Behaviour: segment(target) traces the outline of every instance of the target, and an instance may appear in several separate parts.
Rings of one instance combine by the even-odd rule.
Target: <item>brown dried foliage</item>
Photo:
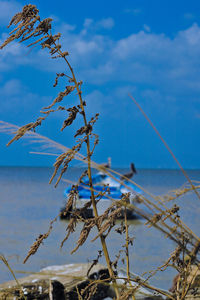
[[[45,117],[41,117],[37,119],[36,122],[27,124],[28,125],[25,125],[20,128],[19,129],[16,133],[16,134],[7,145],[8,146],[13,142],[20,139],[22,137],[23,137],[26,132],[29,131],[33,130],[34,131],[37,126],[41,125],[42,121],[45,120]]]
[[[82,230],[81,231],[80,236],[77,242],[77,246],[71,251],[71,255],[72,254],[77,251],[77,250],[80,246],[84,244],[84,243],[87,239],[87,237],[88,237],[91,230],[96,224],[96,221],[94,217],[93,219],[89,219],[84,221],[84,225]]]
[[[122,211],[122,207],[118,207],[120,208],[117,208],[110,213],[107,217],[108,218],[106,222],[102,224],[101,228],[99,228],[99,232],[98,235],[91,241],[95,241],[99,236],[103,234],[108,230],[109,233],[110,231],[115,225],[116,218],[117,220],[121,215]]]
[[[25,259],[24,258],[24,262],[25,264],[27,260],[28,260],[30,256],[35,254],[42,243],[49,235],[51,233],[53,226],[53,224],[56,220],[57,222],[57,216],[55,219],[50,222],[50,225],[48,231],[44,234],[40,234],[36,240],[31,247]]]
[[[76,118],[76,116],[79,111],[77,107],[76,106],[72,106],[74,107],[67,109],[68,112],[70,112],[69,117],[65,120],[61,129],[61,131],[63,131],[65,127],[66,128],[68,126],[70,126]]]
[[[75,88],[75,86],[66,86],[66,87],[64,91],[59,93],[58,95],[50,105],[46,107],[44,107],[44,109],[48,109],[52,108],[55,104],[61,102],[65,96],[69,95]]]
[[[77,153],[78,152],[79,152],[81,147],[81,143],[79,143],[79,144],[75,146],[71,149],[65,153],[62,154],[57,158],[55,163],[54,164],[55,169],[53,174],[49,182],[50,184],[56,175],[61,165],[63,165],[63,167],[59,176],[55,184],[55,188],[57,186],[62,177],[62,176],[67,170],[69,164],[74,158]]]

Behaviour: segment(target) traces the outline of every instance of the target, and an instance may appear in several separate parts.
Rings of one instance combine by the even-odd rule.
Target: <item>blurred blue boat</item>
[[[95,196],[96,195],[100,192],[104,192],[105,190],[105,186],[109,185],[109,189],[110,193],[109,196],[114,199],[121,199],[122,192],[123,193],[130,193],[130,199],[131,201],[136,200],[135,198],[143,193],[139,188],[132,184],[128,181],[123,181],[130,189],[127,188],[122,185],[117,181],[116,181],[109,176],[103,173],[99,172],[99,173],[93,176],[92,179],[94,191]],[[87,180],[88,181],[83,181],[83,183],[78,187],[79,199],[86,199],[87,201],[90,199],[91,193],[89,187],[89,181]],[[64,194],[67,198],[71,190],[71,187],[69,187],[65,189]],[[107,196],[105,195],[100,199],[103,199],[107,201],[109,200]]]
[[[129,193],[130,204],[139,204],[139,196],[143,194],[142,190],[137,187],[129,182],[126,178],[131,175],[129,173],[124,175],[118,179],[123,181],[127,187],[126,187],[116,180],[115,180],[103,172],[100,172],[93,176],[92,178],[94,193],[96,197],[99,193],[103,193],[109,186],[109,192],[102,196],[100,196],[100,201],[97,202],[97,207],[99,215],[103,214],[105,210],[111,206],[113,202],[110,198],[114,200],[120,200],[122,195],[122,194]],[[91,200],[91,192],[89,188],[89,180],[83,180],[80,186],[78,186],[78,194],[75,205],[77,209],[82,209],[87,202]],[[89,218],[93,217],[93,211],[92,207],[89,207],[82,217]],[[130,219],[137,218],[133,211],[128,210],[128,218]],[[67,187],[64,192],[65,197],[68,198],[72,187]],[[64,218],[64,208],[61,210],[61,218]],[[65,218],[70,217],[68,213]],[[63,211],[63,217],[62,215]]]

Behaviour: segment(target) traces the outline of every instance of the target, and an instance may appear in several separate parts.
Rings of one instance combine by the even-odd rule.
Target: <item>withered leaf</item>
[[[76,116],[79,111],[76,106],[73,107],[66,110],[70,112],[69,117],[65,120],[61,129],[61,131],[63,131],[65,127],[66,127],[72,124],[73,122],[76,118]]]

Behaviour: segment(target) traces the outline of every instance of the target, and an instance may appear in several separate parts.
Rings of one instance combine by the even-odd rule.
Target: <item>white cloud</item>
[[[98,22],[97,23],[97,27],[107,29],[112,29],[114,27],[115,23],[113,19],[111,18],[106,18],[104,19],[103,19]]]
[[[113,18],[109,17],[108,18],[104,18],[98,21],[96,21],[90,18],[87,18],[84,20],[83,29],[81,32],[82,35],[87,35],[89,33],[95,34],[103,29],[104,30],[109,30],[113,28],[115,24]]]
[[[97,89],[94,90],[90,93],[85,96],[86,101],[88,105],[87,106],[87,111],[90,115],[94,115],[97,111],[101,115],[105,117],[112,116],[112,119],[119,119],[124,112],[127,108],[127,101],[130,105],[131,102],[128,98],[128,93],[133,93],[136,91],[136,87],[132,85],[128,86],[128,85],[118,87],[108,88],[104,91],[100,91]],[[127,118],[131,117],[133,116],[127,116]]]
[[[158,35],[154,34],[150,34],[143,31],[131,35],[127,37],[116,42],[116,44],[114,48],[113,49],[113,54],[119,59],[126,60],[130,60],[130,58],[134,58],[140,63],[142,57],[147,57],[145,58],[153,63],[154,63],[155,59],[159,59],[159,57],[164,56],[170,45],[171,41],[171,40],[164,35],[162,34]],[[166,49],[164,52],[160,53],[161,49],[163,50]]]
[[[126,13],[132,14],[136,16],[140,14],[141,14],[142,10],[139,8],[128,8],[123,11]]]
[[[194,20],[195,19],[195,15],[191,13],[186,13],[183,15],[185,19],[190,20]]]
[[[77,55],[88,55],[88,54],[101,51],[101,49],[100,49],[95,41],[90,41],[78,40],[74,43],[73,48],[74,46],[74,51],[76,51]]]
[[[194,103],[194,99],[199,99],[200,87],[200,62],[199,58],[200,48],[200,27],[195,23],[185,30],[179,32],[172,38],[164,34],[157,34],[150,32],[148,26],[144,25],[145,31],[139,31],[121,39],[115,40],[108,35],[103,35],[97,30],[98,26],[110,28],[114,25],[111,18],[98,21],[90,19],[86,19],[82,29],[78,32],[74,25],[66,24],[61,24],[58,31],[62,32],[63,49],[69,51],[70,54],[69,59],[78,75],[78,78],[90,85],[100,85],[101,90],[108,84],[118,85],[118,87],[131,86],[137,87],[137,95],[143,99],[149,97],[164,107],[164,103],[175,102],[179,103],[179,108],[190,97],[190,103]],[[61,61],[50,60],[47,53],[41,50],[30,56],[29,55],[20,57],[24,50],[21,45],[17,46],[14,42],[4,53],[4,59],[1,67],[5,68],[4,64],[8,64],[10,68],[17,64],[29,64],[44,71],[46,70],[56,72],[63,71],[65,67]],[[114,90],[108,98],[116,97]],[[101,98],[97,94],[96,98]]]
[[[178,41],[185,42],[186,46],[200,46],[200,28],[195,22],[191,27],[184,31],[179,32],[179,33],[176,40],[178,39]]]
[[[89,18],[86,18],[84,21],[83,27],[86,28],[87,28],[91,27],[92,23],[93,25],[94,23],[93,19]]]
[[[19,95],[24,89],[23,85],[21,83],[18,79],[12,79],[6,82],[5,83],[0,89],[0,93],[5,96],[10,96]]]
[[[86,108],[88,114],[93,115],[97,112],[101,114],[104,109],[105,102],[106,103],[109,99],[109,97],[104,95],[103,93],[98,90],[93,90],[93,91],[85,96],[87,103],[88,104]]]
[[[143,27],[146,32],[150,32],[151,30],[151,29],[148,25],[144,24]]]
[[[7,81],[0,85],[0,100],[1,106],[0,115],[0,119],[5,119],[6,114],[8,116],[12,114],[13,119],[20,118],[21,112],[26,116],[29,121],[33,119],[33,115],[38,116],[40,115],[40,109],[50,103],[51,99],[47,96],[41,96],[31,91],[29,87],[25,86],[20,80],[16,79],[12,79]]]
[[[190,104],[194,103],[194,99],[198,99],[197,95],[200,93],[200,63],[199,59],[200,47],[200,28],[196,23],[186,30],[178,32],[174,38],[170,38],[164,34],[158,34],[142,31],[130,35],[122,39],[115,41],[105,35],[76,33],[68,32],[64,37],[64,46],[71,54],[69,58],[72,63],[75,67],[78,73],[78,77],[88,84],[99,85],[100,89],[105,85],[116,82],[120,86],[124,85],[129,86],[133,85],[138,87],[138,92],[134,93],[145,102],[148,97],[155,106],[159,103],[159,109],[165,111],[165,105],[171,105],[172,102],[176,113],[188,100],[190,96]],[[116,98],[115,88],[109,95],[109,99]],[[56,68],[55,61],[52,70]],[[45,63],[47,67],[50,64],[46,61]],[[128,89],[123,94],[128,93]],[[96,95],[99,100],[100,95]],[[193,97],[194,93],[197,96]]]
[[[64,23],[62,26],[63,33],[64,32],[73,31],[77,28],[76,27],[75,25],[72,25]]]
[[[1,0],[0,3],[0,25],[8,25],[10,21],[11,17],[20,11],[22,7],[23,6],[16,1],[3,1]]]

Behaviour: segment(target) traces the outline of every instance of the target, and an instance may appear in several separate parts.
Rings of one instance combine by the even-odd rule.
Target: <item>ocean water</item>
[[[60,243],[64,239],[66,232],[67,222],[58,220],[54,223],[52,232],[48,238],[42,244],[36,254],[30,257],[26,264],[22,263],[27,254],[30,247],[39,235],[48,231],[50,221],[58,214],[65,201],[63,192],[67,184],[61,181],[57,188],[48,184],[49,179],[53,171],[53,168],[15,167],[0,167],[0,253],[6,257],[19,278],[28,272],[37,272],[42,268],[51,265],[73,263],[88,263],[97,257],[97,250],[101,249],[100,241],[91,242],[97,230],[93,230],[87,242],[72,255],[70,253],[75,246],[81,229],[83,224],[79,223],[77,227],[77,231],[71,236],[62,249],[60,249]],[[130,270],[141,275],[145,272],[153,270],[164,263],[170,255],[176,246],[173,242],[163,236],[160,232],[153,228],[147,228],[144,223],[143,219],[138,221],[131,221],[129,229],[130,235],[134,237],[133,245],[130,249]],[[135,176],[134,180],[148,191],[156,195],[164,195],[169,191],[180,187],[187,181],[180,171],[176,170],[138,170],[138,174]],[[189,194],[177,200],[177,204],[181,207],[180,212],[183,221],[198,235],[200,222],[200,200],[192,193]],[[171,285],[172,279],[175,273],[172,269],[159,273],[152,279],[151,283],[161,288],[168,289]],[[112,260],[114,260],[124,241],[122,236],[112,231],[110,237],[107,241]],[[12,276],[4,264],[0,260],[0,283],[12,279]],[[65,175],[66,179],[76,181],[82,170],[75,168],[71,168]],[[192,180],[200,181],[200,170],[189,170],[188,174]],[[105,263],[103,257],[99,263]],[[119,264],[123,268],[121,260]],[[122,173],[126,170],[121,170]]]

